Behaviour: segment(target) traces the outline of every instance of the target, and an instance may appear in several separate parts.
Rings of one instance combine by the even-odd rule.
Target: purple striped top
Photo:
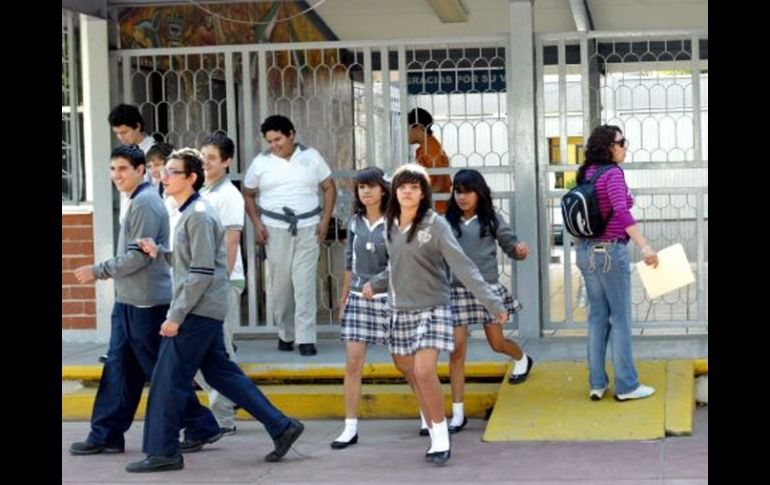
[[[611,169],[601,175],[595,183],[599,201],[599,208],[603,218],[607,217],[612,207],[613,213],[603,234],[597,239],[602,240],[620,239],[628,242],[629,236],[624,229],[636,223],[630,211],[633,206],[633,197],[625,181],[623,171]],[[586,180],[590,178],[599,166],[594,165],[587,169],[584,176]]]

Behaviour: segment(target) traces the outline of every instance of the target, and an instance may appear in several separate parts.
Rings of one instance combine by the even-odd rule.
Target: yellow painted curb
[[[665,392],[665,429],[667,435],[681,436],[692,435],[695,405],[695,386],[693,376],[694,361],[688,360],[667,361],[667,377],[665,390],[660,390]]]
[[[708,359],[697,359],[693,361],[694,367],[694,373],[696,377],[702,375],[708,374]]]
[[[250,379],[262,382],[286,382],[294,380],[306,381],[311,380],[343,380],[346,366],[342,365],[316,366],[304,368],[297,368],[271,364],[244,363],[239,365],[243,371]],[[466,364],[465,374],[467,378],[492,378],[503,377],[508,362],[475,362]],[[103,365],[92,366],[62,366],[62,380],[85,381],[100,381]],[[371,363],[365,365],[363,372],[363,380],[386,379],[402,379],[402,375],[392,363]],[[449,378],[448,363],[439,363],[438,368],[439,377]]]
[[[244,363],[239,365],[245,374],[251,379],[263,382],[283,382],[295,380],[341,380],[344,376],[344,366],[336,365],[308,367],[301,369],[273,364]],[[503,378],[508,362],[474,362],[466,364],[466,378]],[[62,366],[62,380],[85,381],[100,381],[103,365],[90,365],[88,366]],[[384,379],[398,379],[402,377],[392,363],[374,363],[364,365],[363,380]],[[697,359],[693,361],[695,376],[703,375],[708,373],[708,359]],[[440,378],[448,378],[449,374],[448,365],[444,363],[439,363],[438,370]]]
[[[307,384],[298,385],[268,385],[259,387],[273,404],[286,414],[301,419],[343,419],[345,415],[344,406],[343,387],[339,385]],[[360,418],[418,418],[419,414],[416,399],[407,384],[383,384],[371,385],[363,384],[362,389],[362,396],[359,412]],[[491,383],[467,383],[465,391],[465,415],[474,418],[483,418],[489,408],[494,405],[499,384]],[[62,395],[62,421],[85,421],[90,420],[96,388],[84,388],[74,392]],[[451,393],[449,385],[443,385],[442,390],[445,397],[445,409],[448,415],[451,413]],[[145,389],[135,416],[136,419],[143,419],[148,391]],[[237,412],[238,419],[252,419],[250,415],[242,409]],[[202,404],[207,405],[208,399],[204,392],[198,392],[198,397]]]

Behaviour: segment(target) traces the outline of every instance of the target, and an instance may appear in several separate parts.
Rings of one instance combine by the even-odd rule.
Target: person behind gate
[[[295,339],[302,356],[316,355],[316,274],[320,243],[325,239],[336,199],[336,190],[329,166],[317,150],[294,142],[296,133],[292,120],[280,115],[274,115],[265,119],[260,128],[269,148],[256,156],[249,167],[244,179],[244,195],[246,212],[254,225],[256,242],[265,246],[269,273],[266,284],[268,321],[272,320],[279,330],[278,350],[292,352]],[[323,208],[319,206],[318,187],[323,190]]]

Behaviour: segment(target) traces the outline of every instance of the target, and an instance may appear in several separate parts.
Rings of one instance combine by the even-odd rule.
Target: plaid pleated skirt
[[[384,345],[388,343],[390,330],[391,311],[386,297],[377,297],[369,300],[350,292],[343,314],[341,325],[340,339],[346,341],[363,342],[369,344],[379,344]]]
[[[391,320],[389,349],[392,354],[405,355],[411,355],[424,348],[432,348],[452,352],[454,348],[453,322],[454,318],[449,305],[439,305],[425,310],[407,311],[393,310]]]
[[[454,317],[454,326],[466,326],[472,324],[496,324],[497,317],[490,314],[477,298],[466,288],[461,286],[451,288],[451,306]],[[519,301],[512,296],[505,286],[499,283],[491,285],[493,293],[501,298],[509,314],[515,313],[519,311],[523,308]]]

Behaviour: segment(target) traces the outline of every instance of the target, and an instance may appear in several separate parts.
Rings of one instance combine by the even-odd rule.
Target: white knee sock
[[[512,371],[512,375],[520,375],[526,373],[529,359],[525,352],[521,359],[515,361],[514,367]]]
[[[337,437],[335,441],[345,442],[349,442],[357,433],[357,424],[358,420],[355,418],[351,419],[345,419],[345,427],[342,433]]]
[[[424,412],[420,411],[421,423],[421,429],[429,429],[423,413]]]
[[[432,423],[431,444],[429,451],[429,453],[441,452],[444,451],[449,450],[450,446],[447,420],[445,419],[438,423]]]
[[[464,402],[453,402],[452,407],[453,412],[451,421],[450,426],[461,426],[464,420]]]

